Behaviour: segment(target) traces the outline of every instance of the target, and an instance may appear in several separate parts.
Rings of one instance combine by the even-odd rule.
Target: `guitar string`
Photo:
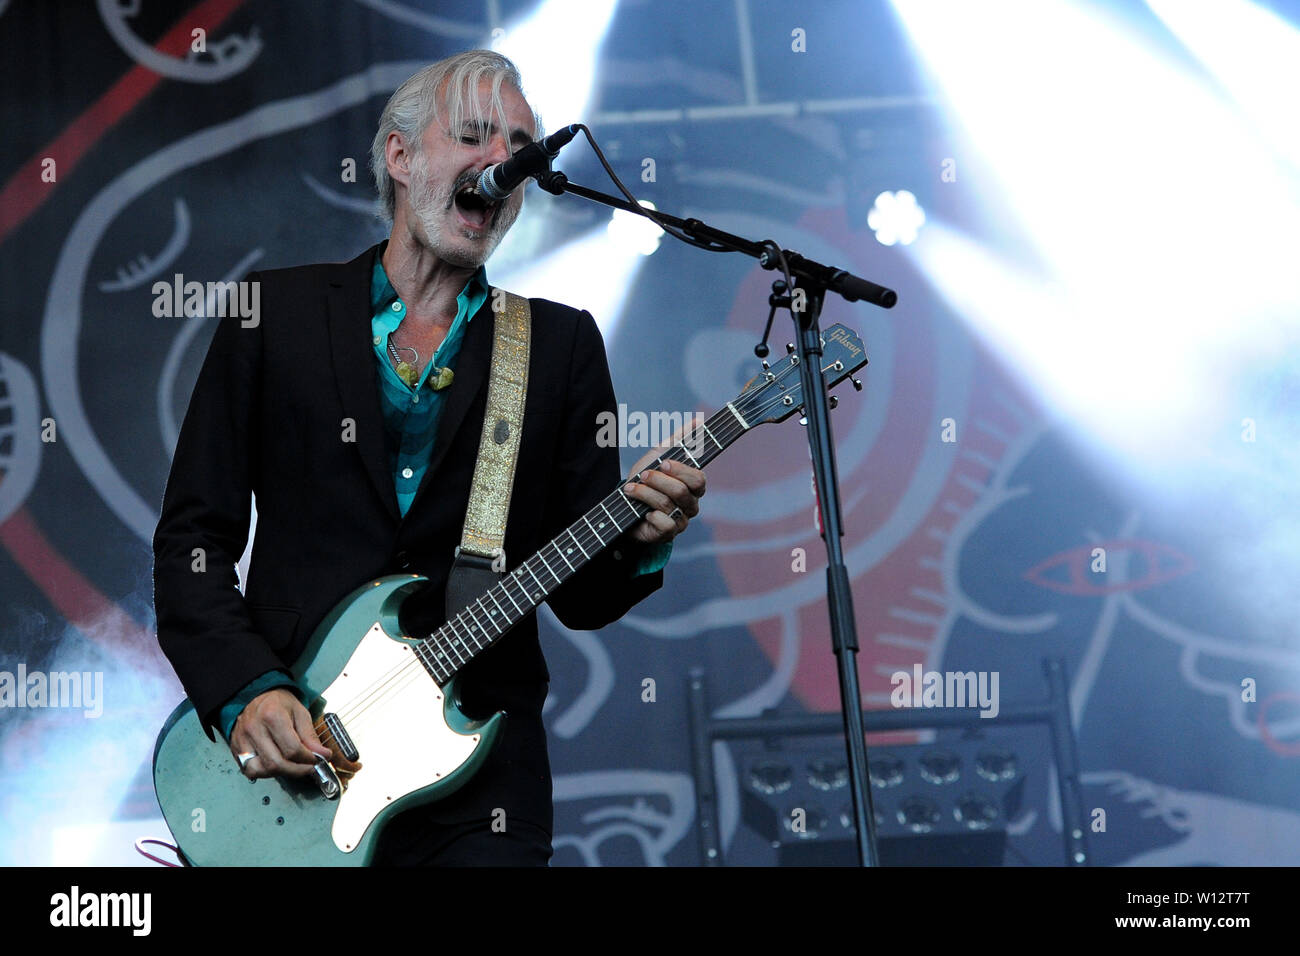
[[[514,625],[534,609],[540,602],[531,597],[522,584],[518,571],[526,566],[541,588],[541,579],[535,577],[539,570],[530,566],[536,556],[529,559],[504,580],[484,594],[489,595],[500,588],[518,611],[521,600],[525,608],[513,621],[508,614],[505,620],[509,622],[497,635],[491,635],[484,624],[479,622],[472,612],[473,605],[478,605],[485,618],[490,620],[482,596],[446,623],[427,639],[423,644],[434,643],[446,631],[451,631],[449,640],[455,639],[463,649],[465,658],[439,687],[444,688],[461,668],[480,651],[484,650],[498,639],[504,637]],[[367,688],[351,699],[337,711],[331,711],[346,723],[352,723],[374,704],[387,697],[395,682],[407,673],[433,675],[421,659],[419,652],[414,652],[415,660],[405,660],[386,674],[378,678]],[[589,533],[584,530],[581,535],[576,535],[567,529],[541,549],[536,555],[544,555],[548,547],[560,554],[555,542],[567,534],[588,554],[595,556],[605,549],[622,530],[618,532],[607,541],[594,532]],[[488,641],[473,650],[462,636],[456,633],[453,624],[458,624],[475,643],[480,644],[473,632],[476,628]],[[610,495],[595,507],[600,508],[608,502],[615,508],[619,508],[618,495]],[[557,576],[557,582],[550,590],[564,583],[573,574],[579,573],[585,562],[564,577]],[[517,586],[520,601],[516,601],[510,594],[508,586],[512,582]],[[541,593],[545,596],[549,596],[546,588],[542,586]],[[624,503],[620,507],[627,510],[631,505]],[[467,623],[462,619],[467,615],[472,623]],[[451,660],[450,656],[444,653],[443,660]],[[639,517],[633,508],[631,517]],[[630,517],[621,512],[619,517]],[[615,527],[619,526],[616,519]],[[585,523],[579,518],[579,523]]]
[[[571,530],[576,526],[586,525],[590,522],[583,519],[604,506],[612,499],[615,506],[625,509],[630,508],[630,500],[622,494],[623,504],[619,504],[619,494],[611,493],[579,519],[558,535],[504,579],[470,605],[460,611],[422,643],[433,643],[443,631],[450,630],[452,637],[458,641],[468,654],[467,659],[456,666],[457,671],[480,651],[491,645],[498,638],[503,637],[516,623],[533,610],[536,606],[519,579],[519,571],[528,566],[528,572],[541,584],[541,579],[536,577],[536,570],[530,564],[539,556],[544,555],[548,548],[552,548],[559,554],[560,550],[556,542],[568,534],[585,554],[595,556],[604,550],[617,534],[605,541],[593,530],[584,527],[578,535]],[[416,674],[429,671],[419,659],[419,653],[415,651],[416,660],[405,660],[385,674],[379,677],[338,709],[329,711],[346,723],[355,721],[362,713],[387,695],[390,685],[408,671]],[[507,599],[518,609],[518,603],[509,592],[508,586],[511,582],[515,583],[524,602],[529,607],[522,611],[517,619],[511,622],[494,638],[470,611],[477,603],[488,621],[492,619],[483,603],[483,597],[490,595],[499,588],[506,593]],[[489,639],[487,644],[473,651],[455,631],[457,622],[472,638],[475,627]],[[730,421],[729,429],[723,430],[723,438],[715,457],[744,432],[732,416],[726,416]],[[676,460],[669,457],[680,449],[684,450],[684,446],[675,446],[660,457]],[[328,733],[322,718],[318,723],[318,733],[322,731]],[[696,437],[694,429],[686,439],[693,442]],[[461,619],[468,614],[473,625],[467,624]],[[558,580],[556,586],[568,580],[567,576]],[[576,574],[586,562],[579,567],[572,569],[572,574]],[[447,683],[456,675],[454,671],[447,679]],[[450,659],[444,651],[443,660]],[[419,668],[414,667],[416,663],[422,664]],[[632,513],[636,515],[635,508]]]
[[[376,679],[369,688],[361,692],[337,710],[332,711],[340,720],[355,723],[361,715],[375,704],[389,696],[393,684],[405,674],[418,676],[421,671],[428,672],[429,668],[420,660],[421,666],[418,670],[413,666],[416,661],[406,661],[391,670],[388,674]],[[473,628],[460,620],[468,611],[473,627],[483,629],[471,612],[473,604],[461,611],[421,643],[424,646],[435,643],[444,630],[451,630],[451,638],[459,642],[468,653],[468,657],[455,667],[457,671],[480,651],[493,644],[496,638],[490,637],[484,629],[484,636],[489,637],[488,644],[481,646],[476,650],[471,650],[461,637],[455,633],[454,623],[459,623],[466,631],[473,638]],[[734,416],[727,415],[721,410],[713,417],[720,418],[726,423],[725,427],[714,427],[722,434],[725,441],[720,442],[714,432],[708,428],[708,422],[703,426],[707,434],[714,438],[714,442],[719,446],[717,451],[712,454],[705,463],[706,464],[723,451],[748,429],[739,425]],[[532,561],[543,555],[548,546],[555,549],[558,555],[559,549],[556,543],[564,534],[569,534],[576,542],[578,537],[569,530],[580,522],[576,522],[559,535],[522,564],[504,581],[498,585],[509,599],[513,601],[506,585],[517,576],[519,571],[526,568],[540,586],[541,580],[531,566]],[[760,414],[780,403],[776,398],[753,408],[749,407],[753,397],[747,398],[742,398],[729,404],[735,409],[738,402],[743,405],[746,412],[752,413],[756,411]],[[796,368],[792,363],[784,368],[771,379],[765,386],[760,389],[760,393],[766,392],[773,383],[779,381]],[[521,613],[519,620],[534,609],[533,601],[528,596],[521,579],[515,582],[526,602],[533,606]],[[603,508],[609,498],[623,497],[623,507],[631,507],[631,503],[625,494],[618,496],[611,494],[586,513],[589,515],[598,508]],[[670,457],[679,452],[685,452],[685,442],[672,448],[661,457],[671,460],[681,460]],[[600,547],[591,553],[597,554],[609,545],[593,531],[592,536]],[[324,732],[332,741],[333,735],[324,727],[323,719],[319,722],[320,728],[314,727],[319,733]],[[687,441],[694,443],[703,436],[697,436],[696,429],[692,429]],[[495,637],[504,637],[507,630],[519,621],[514,621]],[[487,615],[487,609],[482,604],[483,596],[475,602]],[[593,544],[586,539],[584,530],[584,537],[579,544]],[[447,684],[455,675],[455,671],[447,678]],[[557,580],[557,585],[563,583],[567,578]],[[403,680],[401,686],[406,686],[409,682]],[[589,524],[589,522],[579,519],[582,524]],[[543,586],[542,593],[546,595],[546,590]],[[573,569],[573,573],[577,573],[578,569]],[[543,559],[543,567],[547,567]],[[441,689],[447,685],[439,685]],[[414,656],[419,657],[418,653]]]
[[[393,684],[404,674],[409,673],[418,675],[421,670],[428,671],[428,667],[423,666],[424,662],[419,670],[415,669],[412,661],[404,661],[402,665],[395,668],[383,677],[379,678],[366,690],[361,692],[337,711],[332,711],[339,719],[355,723],[359,717],[375,703],[388,697]],[[479,623],[472,613],[473,604],[457,614],[455,618],[450,620],[422,644],[427,645],[435,642],[444,630],[451,630],[451,637],[459,642],[468,653],[468,657],[457,666],[457,670],[474,657],[479,650],[485,649],[495,641]],[[727,423],[725,428],[720,427],[716,430],[722,433],[726,442],[719,442],[713,431],[708,429],[707,422],[704,426],[706,433],[714,437],[714,441],[719,447],[708,460],[711,461],[748,429],[739,426],[734,417],[726,415],[721,411],[713,417],[720,418]],[[473,639],[474,627],[483,630],[484,636],[488,638],[488,644],[481,646],[476,650],[471,650],[461,637],[455,633],[454,623],[459,623]],[[543,566],[548,568],[543,557],[547,546],[544,546],[537,554],[527,560],[508,578],[499,585],[509,599],[513,601],[506,586],[509,582],[517,576],[519,570],[526,568],[540,586],[541,582],[531,564],[535,558],[542,557]],[[685,443],[672,448],[661,457],[666,457],[672,460],[681,460],[670,457],[679,452],[685,452]],[[571,530],[567,530],[547,544],[559,554],[559,549],[556,543],[566,532],[577,541],[577,536],[573,535]],[[598,553],[609,545],[593,531],[592,535],[600,546],[594,553]],[[532,606],[533,602],[528,597],[521,580],[515,582],[526,602]],[[587,515],[598,508],[603,508],[607,499],[617,497],[612,493],[594,508],[589,510]],[[795,366],[789,366],[778,376],[774,376],[773,382],[783,378]],[[479,605],[486,617],[490,618],[481,596],[475,603]],[[693,428],[687,439],[692,443],[702,436],[698,436]],[[631,502],[624,494],[618,496],[623,498],[623,507],[632,507]],[[468,613],[473,626],[467,625],[460,619]],[[510,623],[509,627],[502,630],[496,637],[505,637],[505,632],[518,621]],[[745,410],[751,412],[755,410],[750,408],[748,400],[742,400],[745,406]],[[767,403],[766,407],[775,407],[778,401],[774,401]],[[561,579],[557,578],[557,585],[563,583],[567,578]],[[522,612],[520,619],[534,608],[530,607],[528,611]],[[581,543],[592,544],[584,536]],[[333,740],[333,735],[326,730],[326,734]],[[454,672],[448,677],[448,684],[455,673]],[[408,682],[402,680],[402,686],[406,686]],[[546,590],[543,586],[542,593],[546,595]],[[761,411],[766,410],[761,407],[756,410]],[[761,391],[766,391],[768,387],[764,387]],[[733,409],[737,402],[732,402]],[[577,569],[573,569],[573,573],[577,573]],[[637,515],[634,507],[633,514]],[[585,525],[590,522],[582,521]],[[607,507],[605,512],[609,513]],[[490,595],[491,591],[485,593]],[[478,643],[476,638],[474,643]],[[322,732],[318,728],[318,733]],[[446,659],[445,652],[443,656]],[[323,729],[323,720],[321,724]]]
[[[606,504],[612,497],[617,507],[620,496],[623,501],[621,507],[632,509],[634,516],[639,517],[643,515],[637,515],[635,507],[621,490],[621,483],[617,492],[608,495],[576,522],[572,524],[526,560],[501,582],[458,613],[417,646],[438,645],[438,638],[447,630],[451,631],[450,638],[445,642],[449,644],[454,640],[466,651],[468,656],[456,666],[456,670],[448,676],[446,684],[438,685],[441,690],[446,686],[460,669],[481,651],[490,646],[537,606],[541,601],[534,602],[528,595],[528,591],[523,587],[522,579],[515,581],[526,603],[532,606],[521,612],[518,619],[511,622],[494,637],[477,621],[472,612],[473,604],[478,604],[485,615],[485,620],[492,620],[488,610],[483,604],[483,598],[499,588],[504,592],[506,597],[518,606],[509,593],[507,585],[518,576],[521,570],[527,570],[538,584],[544,599],[549,595],[530,563],[541,557],[543,567],[550,570],[543,557],[548,547],[553,549],[563,559],[557,541],[566,534],[581,546],[594,544],[584,536],[588,532],[583,531],[584,537],[580,540],[572,531],[573,527],[579,524],[591,524],[585,518],[597,509],[602,508],[609,514]],[[386,674],[379,677],[338,709],[329,711],[342,721],[354,723],[376,703],[390,696],[393,684],[407,674],[417,675],[422,671],[433,677],[418,651],[413,651],[413,660],[407,660],[393,668]],[[797,370],[797,365],[789,363],[778,373],[772,373],[773,377],[759,389],[758,395],[748,397],[740,396],[728,404],[739,413],[738,405],[743,406],[744,412],[754,416],[754,424],[762,420],[760,416],[768,410],[784,402],[785,395],[751,407],[752,399],[768,391],[771,386]],[[724,414],[726,406],[712,417],[720,419],[726,424],[715,429],[722,434],[724,440],[720,442],[714,429],[710,429],[707,422],[701,426],[719,447],[705,461],[705,466],[719,455],[746,431],[750,429],[740,425],[734,416]],[[687,442],[695,444],[703,438],[697,434],[697,429],[692,429],[685,441],[668,450],[660,459],[679,461],[682,459],[671,457],[679,452],[689,455],[686,449]],[[478,640],[474,636],[474,630],[479,629],[488,640],[487,644],[472,650],[456,632],[454,626],[456,622],[460,624],[470,638],[478,645]],[[593,530],[590,534],[599,548],[587,553],[591,555],[599,554],[609,545]],[[325,726],[323,718],[313,725],[319,734],[323,733],[331,740],[335,739]],[[551,575],[557,577],[557,583],[551,589],[565,582],[569,577],[560,578],[551,570]],[[461,618],[468,613],[471,622],[467,625]],[[444,660],[449,660],[444,649],[440,648]],[[580,568],[572,569],[572,574],[577,574]],[[823,373],[835,364],[822,369]],[[415,663],[420,663],[419,669],[414,668]],[[407,686],[408,681],[403,681],[401,686]],[[455,652],[454,644],[450,647]],[[616,527],[618,522],[615,518]]]
[[[587,524],[582,518],[565,531],[558,535],[503,580],[447,622],[422,643],[431,643],[446,630],[451,630],[451,637],[457,640],[468,656],[455,667],[457,671],[480,651],[484,650],[499,638],[504,637],[515,624],[535,608],[536,604],[519,579],[518,572],[526,566],[529,573],[534,575],[540,586],[541,579],[536,577],[537,570],[530,566],[532,562],[552,547],[558,555],[561,551],[555,543],[566,535],[570,536],[587,555],[599,555],[618,534],[605,541],[596,532],[585,529],[579,534],[574,534],[571,529],[576,525]],[[359,714],[384,697],[390,684],[408,670],[417,673],[429,671],[419,659],[420,655],[416,652],[414,661],[405,660],[385,674],[375,679],[370,686],[361,691],[338,710],[329,711],[347,722],[355,721]],[[487,620],[493,620],[483,602],[483,597],[490,595],[499,588],[506,593],[508,601],[518,609],[519,602],[509,592],[508,585],[512,582],[518,587],[519,596],[528,608],[520,613],[518,618],[512,621],[506,618],[509,624],[493,637],[473,614],[471,609],[477,604]],[[454,624],[458,624],[472,639],[475,628],[488,638],[488,643],[472,650],[464,639],[455,633]],[[612,498],[615,507],[630,508],[629,504],[618,505],[618,495],[612,493],[586,513],[584,518],[603,506]],[[555,586],[564,583],[570,576],[579,572],[586,562],[577,568],[573,568],[570,575],[558,579]],[[665,459],[678,449],[674,448],[664,454]],[[461,619],[468,615],[472,623],[466,623]],[[738,435],[728,437],[727,444],[733,441]],[[447,679],[447,683],[456,675],[454,671]],[[443,660],[451,659],[444,651]],[[416,663],[422,664],[419,668],[414,667]],[[323,726],[323,720],[317,722]],[[544,587],[541,593],[546,594]]]

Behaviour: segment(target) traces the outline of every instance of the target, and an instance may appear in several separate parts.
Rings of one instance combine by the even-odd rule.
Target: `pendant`
[[[409,387],[414,388],[419,380],[419,371],[414,366],[404,361],[400,361],[395,370],[397,374]]]
[[[431,374],[429,380],[430,387],[436,391],[441,390],[447,387],[452,383],[454,376],[453,371],[447,367],[442,367],[434,370]]]

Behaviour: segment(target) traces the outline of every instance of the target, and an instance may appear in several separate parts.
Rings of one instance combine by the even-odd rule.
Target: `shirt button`
[[[412,401],[414,404],[418,404],[420,400],[420,395],[417,393],[412,396]]]
[[[377,345],[381,344],[382,340],[382,336],[375,336],[373,339],[373,344]]]
[[[396,312],[400,312],[402,309],[402,304],[398,301],[394,301],[391,306],[392,311]]]
[[[405,467],[401,473],[403,478],[409,479],[413,477],[413,470],[409,467]]]

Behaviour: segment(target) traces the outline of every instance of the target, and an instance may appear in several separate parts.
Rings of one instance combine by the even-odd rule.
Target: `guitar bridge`
[[[331,764],[323,757],[316,755],[315,778],[322,794],[326,799],[333,800],[338,798],[343,789],[341,781]]]

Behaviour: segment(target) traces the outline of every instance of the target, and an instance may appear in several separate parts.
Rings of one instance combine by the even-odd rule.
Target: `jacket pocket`
[[[292,646],[297,635],[300,611],[296,608],[260,605],[250,605],[249,610],[254,630],[266,641],[271,650],[279,654]]]

